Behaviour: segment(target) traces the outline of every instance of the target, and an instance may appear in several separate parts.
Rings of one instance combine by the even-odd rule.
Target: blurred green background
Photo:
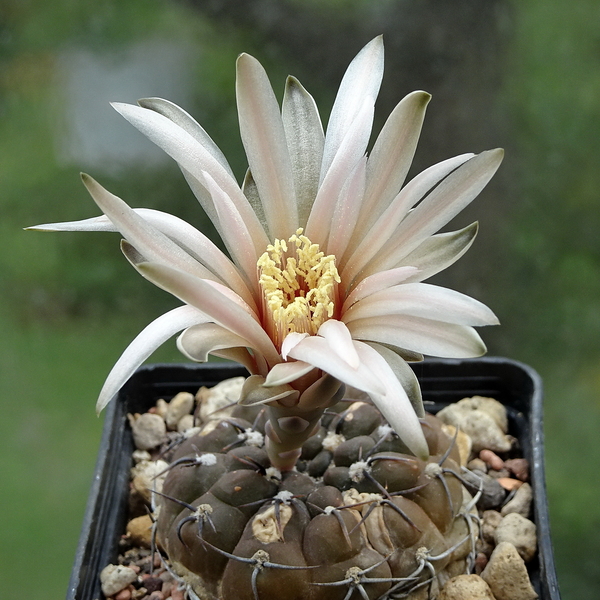
[[[201,225],[204,218],[176,167],[109,107],[110,100],[132,102],[143,96],[164,96],[182,105],[202,123],[225,152],[239,177],[245,170],[234,102],[234,60],[240,51],[250,52],[264,63],[279,94],[286,74],[296,74],[315,96],[326,118],[345,65],[366,41],[383,32],[386,46],[386,72],[377,112],[379,125],[404,93],[421,88],[433,94],[414,171],[451,155],[503,145],[508,155],[497,177],[455,224],[480,220],[480,234],[474,248],[438,281],[481,299],[497,311],[503,326],[482,332],[491,353],[529,362],[544,377],[548,489],[556,560],[563,599],[593,600],[600,591],[600,480],[599,476],[600,376],[600,4],[595,0],[455,0],[449,3],[436,0],[187,0],[0,0],[0,359],[0,516],[0,594],[7,599],[43,600],[64,597],[95,460],[101,425],[92,408],[102,380],[122,350],[144,325],[177,302],[136,276],[119,254],[117,234],[39,234],[21,231],[27,225],[95,216],[98,212],[80,183],[78,171],[87,171],[132,205],[159,208]],[[170,343],[153,357],[157,361],[181,360]]]

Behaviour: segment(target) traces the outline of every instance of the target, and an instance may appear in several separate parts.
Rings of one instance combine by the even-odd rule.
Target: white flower
[[[486,348],[473,327],[498,323],[489,308],[466,295],[421,282],[452,264],[469,248],[477,232],[477,224],[450,233],[436,233],[478,195],[500,165],[502,150],[462,155],[434,165],[404,185],[430,96],[420,90],[405,97],[391,113],[367,158],[375,101],[383,74],[383,40],[377,37],[356,56],[341,82],[325,135],[314,100],[295,78],[288,78],[281,110],[261,63],[245,53],[238,58],[236,91],[241,134],[250,167],[241,189],[223,155],[199,124],[174,104],[156,98],[139,101],[140,106],[114,104],[118,112],[178,162],[195,195],[219,231],[231,260],[196,228],[172,215],[148,209],[132,209],[85,174],[84,183],[105,216],[76,222],[37,226],[46,230],[121,231],[125,256],[144,277],[181,299],[185,305],[159,317],[138,335],[113,368],[101,392],[97,407],[101,410],[133,372],[161,344],[180,330],[179,349],[193,360],[204,361],[210,354],[238,360],[255,376],[260,401],[313,406],[316,391],[332,378],[366,392],[416,456],[427,456],[427,447],[416,413],[421,411],[418,384],[405,360],[420,360],[423,354],[456,358],[480,356]]]

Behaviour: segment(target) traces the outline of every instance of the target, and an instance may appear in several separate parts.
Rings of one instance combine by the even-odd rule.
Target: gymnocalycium
[[[138,105],[114,104],[115,109],[177,162],[195,195],[222,238],[229,257],[195,227],[172,215],[151,209],[133,209],[86,174],[82,181],[105,215],[81,221],[41,225],[33,229],[60,231],[120,231],[124,256],[146,278],[183,301],[183,305],[157,318],[136,337],[110,372],[96,405],[100,412],[139,365],[160,345],[177,333],[180,352],[193,361],[205,361],[210,354],[240,362],[250,371],[241,395],[239,416],[186,441],[177,450],[159,502],[158,541],[200,598],[259,599],[400,598],[427,585],[466,547],[469,554],[470,506],[464,503],[456,447],[433,418],[424,414],[418,381],[406,361],[421,361],[424,355],[461,358],[483,355],[485,346],[473,327],[498,323],[493,311],[470,297],[423,281],[454,263],[471,245],[477,233],[477,222],[453,232],[437,233],[483,190],[503,159],[502,150],[460,155],[432,166],[405,184],[430,95],[417,90],[398,102],[368,153],[376,97],[383,76],[383,42],[379,36],[362,49],[345,72],[324,134],[316,102],[295,77],[288,77],[281,109],[261,64],[247,53],[238,57],[236,91],[241,137],[250,166],[240,187],[227,161],[205,130],[181,108],[157,97],[140,100]],[[240,446],[237,435],[254,427],[263,430],[265,444]],[[347,386],[368,396],[371,403],[342,404]],[[322,443],[333,430],[341,436],[333,447]],[[348,410],[357,411],[351,428],[341,416]]]

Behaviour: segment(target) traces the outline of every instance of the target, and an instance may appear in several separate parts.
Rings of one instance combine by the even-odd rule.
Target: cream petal
[[[255,293],[258,293],[258,283],[256,275],[256,268],[257,257],[252,237],[244,221],[226,192],[219,187],[208,172],[203,173],[207,188],[213,198],[219,221],[228,231],[230,236],[236,241],[234,247],[230,252],[235,261],[241,268]]]
[[[374,403],[394,430],[413,453],[425,461],[429,455],[428,447],[418,418],[404,388],[389,364],[377,350],[365,343],[355,342],[355,346],[362,362],[372,372],[385,387],[385,394],[370,394]]]
[[[367,160],[365,155],[357,164],[353,172],[347,180],[338,197],[331,225],[327,247],[327,254],[332,254],[337,257],[342,257],[350,241],[359,216],[360,208],[364,193]]]
[[[360,319],[347,324],[353,338],[361,340],[393,345],[408,349],[426,355],[448,358],[470,358],[483,355],[486,351],[485,345],[476,331],[472,327],[447,323],[405,315],[389,315],[384,318],[378,317]]]
[[[207,281],[193,277],[175,269],[154,263],[142,263],[136,268],[151,282],[174,295],[183,301],[201,310],[210,316],[212,320],[245,339],[273,365],[281,361],[280,357],[268,336],[258,322],[255,314],[245,308],[239,303],[233,301]]]
[[[225,156],[220,149],[200,124],[195,119],[179,106],[167,100],[160,98],[153,97],[138,100],[138,104],[142,107],[156,112],[166,117],[196,139],[221,165],[230,175],[235,180],[235,176]]]
[[[355,303],[379,291],[401,283],[419,275],[420,271],[417,267],[411,266],[404,266],[377,273],[366,278],[361,281],[348,296],[344,302],[342,309],[342,315]]]
[[[187,252],[132,209],[122,200],[109,192],[87,174],[81,174],[82,180],[88,191],[98,206],[114,224],[123,236],[144,256],[149,260],[172,266],[196,276],[209,279],[220,280],[220,278],[193,258]]]
[[[348,364],[345,359],[337,355],[329,344],[324,338],[317,336],[308,336],[290,350],[288,356],[310,364],[345,383],[370,394],[385,394],[385,389],[377,379],[365,365],[360,364],[358,369],[355,369]]]
[[[235,180],[211,153],[192,136],[167,118],[157,112],[132,105],[116,103],[111,105],[125,118],[152,141],[179,163],[189,183],[191,179],[204,186],[202,171],[209,172],[211,176],[232,201],[251,234],[257,253],[268,244],[268,237]],[[229,248],[233,241],[228,242],[226,229],[220,227],[216,224]],[[214,210],[208,205],[206,209],[210,217],[214,218]],[[194,190],[194,184],[189,184]]]
[[[352,337],[345,324],[340,321],[333,319],[329,319],[320,326],[318,331],[318,335],[326,339],[328,343],[334,352],[349,364],[352,368],[357,369],[360,365],[360,361],[352,343]]]
[[[255,309],[255,301],[248,287],[237,268],[225,254],[206,236],[200,231],[182,219],[168,213],[152,209],[137,208],[132,210],[168,237],[213,273],[218,276],[250,305]],[[48,231],[94,231],[117,232],[117,228],[106,215],[78,221],[41,225],[30,229],[38,229]]]
[[[281,346],[281,355],[284,360],[287,360],[288,352],[303,339],[309,335],[308,333],[290,332],[284,339]]]
[[[416,375],[413,370],[403,358],[398,353],[383,345],[371,342],[367,342],[368,345],[377,351],[388,364],[394,373],[407,395],[418,418],[423,418],[425,415],[420,385]]]
[[[388,244],[396,239],[398,228],[406,217],[410,209],[416,204],[436,185],[451,172],[471,158],[473,154],[464,154],[444,161],[430,167],[413,178],[400,192],[393,200],[373,225],[367,229],[356,231],[347,253],[350,258],[342,257],[340,274],[345,281],[349,282]],[[359,218],[360,228],[367,217]]]
[[[101,390],[96,407],[99,414],[102,410],[142,363],[159,347],[175,334],[186,328],[209,320],[208,316],[195,308],[190,306],[183,306],[172,310],[160,316],[147,326],[130,344],[112,368]]]
[[[323,181],[341,147],[344,138],[362,109],[364,103],[367,98],[375,99],[378,94],[383,74],[383,36],[378,36],[366,45],[351,62],[343,77],[332,109],[327,128],[320,179]]]
[[[368,143],[374,108],[374,99],[367,98],[356,118],[351,124],[333,160],[329,169],[320,186],[308,219],[305,233],[313,242],[324,246],[330,231],[333,216],[338,198],[349,178],[354,172],[358,162],[362,160]]]
[[[462,325],[475,326],[495,325],[499,323],[498,319],[490,309],[482,303],[470,297],[453,290],[429,284],[419,283],[408,283],[398,285],[379,291],[356,303],[343,314],[343,321],[347,323],[359,319],[375,317],[386,317],[392,314],[401,314]]]
[[[365,228],[369,227],[376,220],[402,187],[414,156],[427,106],[431,98],[430,94],[422,91],[416,91],[407,95],[396,107],[389,116],[376,141],[370,154],[367,170],[367,183],[361,216],[365,219]]]
[[[480,153],[462,165],[447,177],[412,211],[406,217],[395,231],[393,239],[375,259],[365,268],[365,274],[394,267],[400,259],[416,248],[426,239],[445,225],[474,199],[484,188],[498,168],[503,158],[503,150],[497,149]]]
[[[177,338],[177,346],[181,353],[191,360],[198,362],[207,362],[209,353],[210,355],[216,350],[238,347],[247,347],[251,345],[248,341],[215,323],[203,323],[189,327]]]
[[[402,259],[403,264],[416,266],[418,271],[406,279],[406,283],[423,281],[452,265],[470,248],[478,232],[478,223],[475,222],[461,230],[434,235],[424,241],[412,252]]]
[[[297,201],[299,226],[305,228],[311,208],[318,191],[320,170],[323,154],[324,134],[317,106],[313,98],[304,88],[296,78],[288,76],[282,106],[282,118],[291,162]]]
[[[264,385],[266,387],[276,386],[289,383],[296,380],[312,371],[314,367],[313,365],[300,361],[279,363],[272,368],[266,378]]]
[[[264,68],[256,59],[247,54],[241,54],[237,61],[236,91],[240,130],[242,139],[252,174],[258,188],[268,225],[271,238],[285,239],[298,228],[298,219],[291,163],[279,107]]]

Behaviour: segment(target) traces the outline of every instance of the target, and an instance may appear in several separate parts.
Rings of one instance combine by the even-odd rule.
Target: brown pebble
[[[488,471],[488,475],[494,479],[507,478],[511,476],[510,470],[504,468],[499,470],[491,469]]]
[[[523,481],[516,479],[506,477],[502,478],[498,478],[497,480],[500,485],[506,490],[511,491],[520,487],[523,483]]]
[[[488,449],[480,450],[479,458],[487,464],[493,469],[498,471],[504,468],[504,462],[497,454],[492,451]]]
[[[505,466],[514,474],[516,478],[524,482],[527,482],[529,478],[529,465],[527,459],[523,458],[516,458],[505,461]]]
[[[148,597],[148,600],[165,600],[166,596],[165,595],[162,591],[157,591],[152,592]]]
[[[163,582],[160,578],[151,576],[147,576],[143,578],[143,585],[146,589],[148,593],[151,593],[158,590],[162,589]]]
[[[158,552],[154,554],[153,564],[154,568],[157,568],[161,566],[161,558],[159,553]]]
[[[174,600],[185,600],[185,590],[183,589],[178,589],[174,587],[171,592],[171,599]]]
[[[487,564],[489,560],[489,556],[482,552],[479,552],[475,559],[475,573],[479,576]]]
[[[114,596],[114,600],[131,600],[132,595],[132,591],[134,590],[133,586],[127,586],[129,587],[125,588],[119,592]]]

